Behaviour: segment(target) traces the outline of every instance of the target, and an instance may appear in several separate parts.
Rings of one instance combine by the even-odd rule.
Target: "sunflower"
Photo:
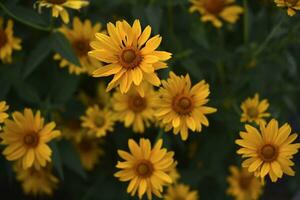
[[[0,134],[0,136],[3,140],[2,139],[2,144],[7,145],[3,152],[7,160],[12,161],[20,161],[23,168],[26,169],[33,166],[37,169],[46,166],[46,163],[51,161],[51,156],[52,152],[47,143],[56,137],[60,136],[60,131],[56,130],[53,130],[56,126],[54,122],[49,123],[44,126],[44,118],[42,118],[39,111],[34,115],[31,109],[25,109],[23,114],[17,111],[12,114],[13,120],[7,119],[4,124],[3,133]]]
[[[274,0],[276,4],[278,7],[282,7],[287,8],[287,12],[289,16],[293,16],[295,15],[297,10],[300,10],[300,0]]]
[[[13,22],[12,20],[8,20],[7,23],[6,28],[4,28],[4,20],[1,16],[0,18],[0,59],[1,59],[3,63],[11,63],[12,59],[11,57],[12,55],[12,51],[15,50],[20,50],[22,49],[21,44],[21,39],[13,36]]]
[[[37,6],[39,10],[40,11],[42,7],[51,8],[52,10],[52,17],[54,17],[56,18],[60,16],[64,23],[69,23],[69,15],[66,9],[64,8],[68,8],[78,10],[90,4],[89,3],[87,0],[36,0],[35,7],[37,4]]]
[[[197,200],[199,199],[198,192],[195,190],[193,190],[191,191],[189,186],[184,184],[176,184],[172,186],[169,186],[167,192],[164,196],[164,199],[167,200]]]
[[[214,26],[218,28],[222,27],[223,23],[222,20],[223,20],[229,23],[233,24],[238,20],[239,16],[239,15],[243,13],[243,8],[240,6],[236,5],[234,0],[191,0],[192,5],[190,8],[190,12],[198,11],[202,16],[201,19],[204,23],[210,21]]]
[[[264,117],[269,117],[270,115],[270,113],[266,112],[269,106],[268,100],[266,99],[264,99],[260,101],[259,96],[258,94],[255,94],[254,98],[248,98],[241,104],[241,108],[243,112],[240,120],[242,122],[250,122],[250,123],[254,121],[255,122],[259,125],[261,122],[264,123],[265,123]]]
[[[155,102],[156,94],[151,84],[143,84],[142,86],[145,93],[144,98],[139,94],[135,88],[131,88],[126,94],[122,94],[119,90],[114,93],[112,103],[115,113],[118,116],[119,120],[124,121],[125,127],[133,126],[133,132],[143,133],[145,129],[145,126],[148,127],[150,126],[150,122],[154,120]]]
[[[78,66],[70,62],[59,54],[55,54],[54,57],[55,60],[60,60],[60,67],[64,68],[65,67],[69,67],[69,72],[77,75],[84,72],[88,73],[92,73],[96,68],[103,65],[94,58],[88,56],[88,52],[91,50],[90,43],[94,38],[95,33],[99,32],[101,28],[101,24],[97,23],[93,27],[90,20],[86,20],[82,23],[79,18],[75,17],[73,21],[73,29],[69,29],[67,26],[63,26],[60,30],[66,37],[70,42],[72,46],[74,51],[78,58],[81,66]]]
[[[257,130],[256,128],[249,125],[245,125],[246,132],[242,131],[240,134],[241,139],[237,139],[235,143],[242,147],[236,153],[241,154],[243,158],[248,158],[243,162],[242,166],[248,168],[248,172],[254,172],[254,175],[261,178],[264,182],[264,177],[268,174],[272,181],[272,182],[276,182],[278,178],[282,177],[284,173],[293,177],[295,173],[291,168],[294,164],[291,160],[294,154],[298,153],[298,148],[300,148],[300,143],[291,144],[297,137],[296,133],[290,135],[291,131],[291,127],[287,123],[279,128],[278,123],[274,118],[268,124],[260,123],[260,130]]]
[[[14,170],[16,173],[16,178],[21,184],[23,190],[25,194],[29,195],[40,196],[52,196],[54,191],[57,187],[58,182],[59,182],[58,178],[54,176],[51,172],[51,167],[49,166],[42,168],[38,170],[34,168],[24,169],[17,163],[14,166]]]
[[[6,103],[5,101],[0,101],[0,123],[3,123],[8,117],[9,115],[5,112],[7,111],[9,107]]]
[[[162,86],[159,92],[161,97],[156,101],[157,107],[156,116],[163,124],[166,128],[166,132],[167,131],[173,128],[173,131],[176,135],[180,132],[182,140],[186,140],[188,137],[188,129],[191,129],[193,131],[201,132],[202,128],[202,124],[208,127],[209,123],[205,115],[216,112],[215,108],[204,106],[209,100],[207,98],[210,93],[209,86],[205,81],[201,81],[191,88],[191,81],[189,75],[183,76],[178,76],[171,72],[167,80],[162,80]]]
[[[139,142],[139,146],[133,139],[129,139],[128,144],[130,151],[130,153],[120,150],[118,150],[118,155],[126,161],[120,162],[115,166],[120,169],[115,175],[121,181],[130,181],[129,186],[128,184],[127,192],[134,196],[137,191],[140,200],[146,192],[148,199],[152,199],[152,193],[161,198],[161,193],[163,190],[163,186],[167,185],[172,183],[172,180],[168,173],[173,167],[174,159],[173,161],[174,152],[167,152],[167,149],[161,148],[163,143],[162,139],[158,140],[158,141],[152,149],[151,144],[149,140],[141,138]]]
[[[107,91],[111,90],[111,89],[120,85],[120,89],[121,93],[127,93],[133,84],[138,90],[142,96],[144,96],[144,92],[140,86],[143,80],[153,85],[158,86],[160,85],[160,80],[155,72],[156,70],[167,67],[163,61],[169,60],[172,54],[164,51],[156,51],[163,39],[158,35],[157,35],[149,39],[151,32],[151,27],[147,26],[142,32],[139,20],[135,20],[133,26],[131,26],[125,21],[117,21],[115,26],[112,22],[107,24],[108,35],[101,33],[96,33],[96,41],[92,42],[91,46],[94,50],[88,53],[89,55],[103,62],[107,63],[107,65],[100,67],[92,73],[94,77],[102,77],[114,75],[112,80],[107,87]]]
[[[106,135],[108,131],[113,131],[113,127],[115,122],[115,118],[113,114],[110,110],[106,109],[100,110],[100,108],[96,105],[92,107],[89,107],[86,111],[86,115],[81,117],[82,123],[81,122],[82,127],[87,128],[90,135],[94,135],[98,137],[102,137]]]
[[[262,193],[262,186],[263,186],[259,180],[252,174],[254,173],[249,173],[245,168],[241,169],[239,169],[235,166],[231,166],[230,169],[231,174],[227,179],[229,186],[227,193],[232,196],[237,200],[248,200],[252,199],[253,200],[257,200]]]

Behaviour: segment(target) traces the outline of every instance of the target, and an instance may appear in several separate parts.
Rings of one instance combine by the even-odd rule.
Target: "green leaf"
[[[64,179],[63,167],[60,153],[58,147],[57,142],[53,141],[50,144],[50,146],[52,150],[52,159],[54,168],[56,169],[61,180],[65,180]]]
[[[62,33],[58,32],[54,32],[52,35],[52,39],[53,49],[56,53],[58,53],[64,58],[70,62],[77,66],[80,66],[80,64],[79,60],[74,51],[69,41],[68,40]]]
[[[25,101],[29,103],[38,104],[39,104],[40,100],[39,94],[38,93],[36,89],[31,85],[23,81],[17,81],[14,85],[15,90],[19,97]]]

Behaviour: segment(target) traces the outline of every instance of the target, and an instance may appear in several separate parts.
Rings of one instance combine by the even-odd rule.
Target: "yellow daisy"
[[[0,101],[0,123],[3,123],[8,117],[9,115],[5,112],[7,111],[9,107],[6,103],[5,101]]]
[[[56,130],[53,130],[56,126],[54,122],[49,123],[44,126],[44,118],[42,118],[39,111],[34,115],[31,109],[25,109],[23,114],[19,112],[15,112],[12,114],[13,120],[5,120],[3,131],[0,135],[2,139],[2,144],[6,145],[3,154],[7,160],[11,161],[15,161],[19,160],[23,168],[26,169],[33,166],[37,169],[46,166],[46,163],[51,161],[51,156],[52,152],[47,143],[56,137],[60,136],[60,131]]]
[[[243,158],[248,158],[243,162],[242,166],[248,168],[248,172],[254,172],[254,175],[261,178],[263,181],[266,174],[271,178],[272,182],[276,182],[278,178],[282,177],[284,173],[293,177],[295,173],[291,168],[294,164],[291,160],[294,154],[298,153],[298,148],[300,148],[300,143],[291,144],[297,137],[296,133],[290,135],[291,131],[291,127],[287,123],[279,128],[278,123],[274,118],[268,124],[260,123],[260,130],[258,130],[254,127],[247,125],[245,126],[246,132],[242,131],[240,134],[241,139],[236,139],[236,143],[242,147],[236,153],[241,154]]]
[[[192,5],[190,8],[190,12],[194,12],[197,11],[202,15],[201,20],[204,22],[211,22],[214,26],[218,28],[222,27],[223,23],[222,21],[225,21],[229,23],[233,24],[238,20],[239,16],[239,15],[243,13],[243,8],[240,6],[236,5],[234,0],[191,0]]]
[[[295,15],[297,10],[300,10],[300,0],[274,0],[276,4],[278,7],[282,7],[287,8],[287,12],[289,16],[293,16]]]
[[[118,150],[118,155],[126,161],[120,162],[115,166],[120,169],[115,175],[121,181],[129,181],[130,182],[126,191],[133,196],[138,192],[140,200],[146,192],[148,199],[152,199],[152,193],[159,197],[163,197],[161,195],[164,185],[172,184],[172,180],[168,173],[172,168],[174,152],[167,152],[167,149],[163,148],[162,147],[163,140],[161,139],[157,142],[153,148],[151,148],[151,142],[147,139],[140,139],[139,146],[133,139],[129,139],[128,144],[130,151],[130,153],[120,150]]]
[[[87,134],[87,130],[81,127],[81,120],[79,119],[72,119],[65,122],[64,123],[61,128],[62,136],[63,137],[67,140],[73,140],[77,142],[78,141],[80,141],[83,136]]]
[[[264,117],[269,117],[270,115],[270,113],[266,112],[269,106],[268,100],[266,99],[264,99],[260,101],[259,96],[258,94],[255,94],[254,98],[248,98],[241,104],[241,108],[243,112],[240,120],[242,122],[250,122],[250,123],[254,121],[255,122],[259,125],[261,122],[264,123],[265,123]]]
[[[13,21],[8,19],[6,27],[4,27],[4,20],[1,16],[0,19],[0,61],[1,59],[3,63],[11,63],[12,59],[11,57],[12,55],[13,50],[20,50],[22,49],[21,44],[21,39],[16,37],[14,37],[13,26]]]
[[[235,166],[231,166],[230,169],[231,174],[227,179],[229,186],[227,193],[232,196],[237,200],[257,200],[262,193],[262,183],[252,174],[254,173],[249,173],[245,168],[241,169],[239,169]]]
[[[143,84],[142,86],[145,93],[144,98],[139,94],[135,88],[131,88],[126,94],[122,94],[119,90],[114,93],[112,103],[115,113],[119,120],[124,121],[125,127],[133,126],[133,132],[143,133],[145,129],[145,126],[148,127],[150,126],[150,122],[154,120],[155,102],[156,94],[152,86],[148,84]]]
[[[186,140],[188,137],[188,129],[191,129],[192,131],[201,132],[202,128],[202,124],[208,127],[209,123],[205,115],[216,112],[215,108],[204,106],[209,101],[208,97],[210,93],[209,86],[204,80],[198,83],[192,87],[190,78],[188,74],[184,77],[185,76],[178,76],[171,72],[167,80],[162,80],[162,86],[160,89],[160,97],[157,103],[157,109],[156,114],[157,118],[161,121],[166,128],[167,131],[173,128],[174,135],[180,132],[182,140]]]
[[[94,135],[97,137],[102,137],[106,135],[108,131],[113,131],[113,127],[115,122],[115,118],[113,114],[110,110],[106,109],[100,110],[100,108],[96,105],[92,107],[89,107],[86,111],[86,115],[81,117],[82,123],[81,122],[82,127],[87,128],[89,134]]]
[[[198,192],[195,190],[190,190],[190,188],[188,185],[182,184],[176,184],[172,186],[169,186],[166,194],[164,195],[164,199],[167,200],[197,200],[199,199]]]
[[[21,182],[22,190],[23,188],[24,193],[28,195],[39,196],[52,196],[54,191],[57,187],[57,185],[59,182],[58,178],[55,177],[51,172],[51,168],[48,166],[39,170],[35,169],[36,168],[23,169],[20,165],[16,164],[14,167],[14,169],[16,173],[16,179]]]
[[[67,8],[78,10],[90,4],[89,3],[87,0],[36,0],[35,6],[36,4],[39,10],[40,11],[42,7],[51,8],[52,10],[52,17],[54,17],[56,18],[60,16],[64,23],[69,23],[69,15],[66,9]]]
[[[79,59],[80,65],[82,66],[78,66],[70,62],[58,54],[55,54],[54,57],[55,60],[60,60],[60,67],[64,68],[65,67],[69,67],[69,72],[77,75],[85,72],[91,74],[94,70],[103,65],[94,58],[88,56],[88,52],[91,50],[90,46],[90,42],[94,39],[95,33],[99,32],[101,28],[101,24],[97,23],[93,27],[90,20],[86,20],[82,23],[79,18],[75,17],[73,21],[73,29],[69,29],[67,26],[63,26],[60,30],[66,37],[70,42],[72,46],[74,51]]]
[[[160,85],[160,80],[156,74],[155,71],[162,68],[167,68],[166,63],[162,62],[171,58],[171,53],[156,50],[159,46],[162,40],[161,36],[157,35],[149,39],[151,32],[151,27],[148,26],[142,31],[139,20],[135,20],[133,26],[131,26],[124,20],[122,21],[117,21],[115,25],[111,23],[107,24],[108,35],[101,33],[96,33],[96,41],[92,42],[91,46],[94,50],[88,53],[89,55],[108,64],[95,70],[93,74],[94,77],[102,77],[114,75],[112,80],[107,87],[107,91],[111,90],[111,89],[120,85],[120,89],[121,93],[127,93],[133,84],[138,90],[143,97],[144,92],[140,86],[143,80],[153,85],[158,86]]]

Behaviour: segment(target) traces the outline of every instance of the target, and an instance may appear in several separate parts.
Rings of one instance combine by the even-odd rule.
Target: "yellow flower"
[[[168,172],[170,173],[168,173],[171,178],[173,183],[178,183],[176,182],[180,179],[180,175],[177,169],[176,168],[177,162],[174,162],[174,167]]]
[[[201,132],[202,128],[202,124],[208,127],[209,123],[205,115],[216,112],[215,108],[204,106],[209,101],[207,98],[210,93],[209,86],[204,80],[198,83],[192,87],[191,82],[189,75],[183,76],[178,76],[171,72],[170,73],[170,78],[162,81],[163,87],[160,88],[160,98],[157,102],[157,108],[156,115],[158,119],[163,123],[167,131],[173,128],[173,131],[176,135],[180,132],[182,140],[186,140],[188,137],[188,129],[191,129],[192,131]]]
[[[4,21],[2,17],[0,17],[0,59],[1,59],[3,63],[11,63],[12,59],[11,57],[12,55],[12,51],[15,50],[20,50],[22,49],[21,44],[21,39],[16,37],[14,37],[13,26],[13,22],[12,20],[8,20],[6,27],[5,29],[4,25]]]
[[[240,120],[242,122],[255,122],[259,125],[261,123],[265,123],[264,117],[269,117],[270,115],[271,114],[266,112],[269,106],[268,100],[266,99],[264,99],[260,101],[259,96],[258,94],[255,94],[254,98],[248,98],[241,104],[241,108],[243,112]]]
[[[96,41],[92,42],[91,46],[94,50],[88,53],[89,55],[108,64],[99,68],[93,72],[93,77],[102,77],[114,75],[112,80],[107,87],[107,91],[111,90],[111,89],[120,85],[120,89],[121,93],[127,93],[132,85],[137,88],[142,97],[144,96],[144,92],[140,86],[143,81],[149,82],[151,85],[160,86],[160,80],[156,74],[155,71],[162,68],[167,68],[166,63],[162,62],[167,60],[171,57],[171,53],[156,50],[159,46],[162,40],[161,36],[157,35],[149,39],[151,32],[151,27],[147,26],[142,32],[139,20],[136,19],[132,27],[125,21],[117,21],[115,25],[111,23],[107,24],[108,35],[101,33],[96,33]]]
[[[0,101],[0,123],[3,123],[8,117],[9,115],[5,112],[7,111],[9,107],[6,103],[5,101]]]
[[[133,126],[133,132],[143,133],[145,129],[145,126],[148,127],[150,126],[150,122],[154,120],[154,111],[156,94],[152,86],[148,84],[142,84],[143,89],[145,92],[144,98],[139,94],[135,88],[131,88],[126,94],[122,94],[119,90],[114,93],[112,103],[115,113],[119,120],[124,121],[125,127]]]
[[[87,134],[87,130],[82,128],[81,125],[81,121],[78,119],[72,119],[67,121],[66,121],[61,128],[62,135],[65,139],[70,140],[74,140],[75,142],[79,142],[82,138],[83,136]]]
[[[24,169],[17,163],[14,167],[14,169],[16,173],[16,179],[21,182],[21,185],[25,194],[29,195],[40,196],[49,196],[53,195],[53,191],[57,188],[57,185],[59,181],[51,172],[51,168],[48,166],[39,170],[38,170],[34,168]]]
[[[300,10],[300,0],[274,0],[276,4],[278,7],[282,7],[287,8],[287,12],[289,16],[293,16],[295,15],[297,10]]]
[[[189,186],[184,184],[176,184],[173,186],[169,186],[168,189],[167,193],[164,195],[164,199],[167,200],[197,200],[199,199],[198,192],[195,190],[191,191]]]
[[[36,5],[38,6],[39,11],[40,11],[42,7],[51,8],[52,10],[52,17],[54,17],[56,18],[60,16],[64,23],[69,23],[69,15],[66,9],[64,8],[68,8],[78,10],[90,4],[89,3],[87,0],[37,0],[35,4]]]
[[[79,59],[80,65],[82,66],[78,66],[70,62],[59,54],[55,54],[54,57],[55,60],[60,60],[60,67],[65,68],[63,67],[68,67],[70,73],[78,74],[86,72],[91,74],[94,70],[102,65],[100,62],[93,58],[88,56],[88,52],[91,50],[90,43],[94,38],[95,33],[99,32],[101,28],[101,24],[97,23],[93,27],[90,20],[86,20],[82,23],[79,18],[75,17],[73,21],[73,29],[69,29],[67,26],[63,26],[60,30],[66,37],[70,42],[72,46],[74,51]]]
[[[276,182],[278,178],[282,177],[284,173],[293,177],[295,173],[291,168],[294,164],[291,160],[294,154],[298,153],[298,148],[300,148],[300,143],[291,144],[297,137],[296,133],[290,135],[291,131],[291,127],[287,123],[279,128],[278,123],[274,118],[268,124],[260,123],[260,131],[253,127],[249,125],[245,125],[246,132],[242,131],[240,134],[241,139],[236,140],[236,144],[240,145],[242,147],[236,153],[241,154],[243,158],[248,158],[243,162],[242,166],[248,168],[248,172],[254,172],[254,175],[261,178],[263,182],[265,176],[268,174],[272,181],[272,182]]]
[[[202,16],[201,19],[204,22],[211,22],[214,26],[218,28],[222,27],[223,23],[222,20],[223,20],[229,23],[233,24],[238,20],[239,16],[239,15],[243,13],[243,9],[241,6],[235,5],[234,0],[191,0],[192,5],[190,9],[190,12],[198,11]]]
[[[7,160],[12,161],[19,160],[23,168],[26,169],[33,166],[37,169],[46,166],[46,163],[51,161],[51,156],[52,152],[47,143],[49,142],[54,138],[60,136],[60,131],[54,130],[56,124],[53,122],[44,125],[44,118],[42,118],[39,111],[34,115],[31,109],[25,109],[23,114],[19,112],[14,112],[12,115],[14,120],[6,120],[4,126],[3,130],[4,132],[0,134],[0,137],[3,139],[2,144],[7,145],[2,154],[5,155]]]
[[[108,131],[113,131],[113,127],[115,122],[115,118],[110,110],[106,109],[100,110],[100,108],[96,105],[92,107],[89,107],[86,111],[86,115],[81,117],[82,123],[81,122],[82,127],[87,128],[90,135],[94,135],[97,137],[102,137],[106,135]]]
[[[118,177],[120,181],[130,181],[129,186],[128,184],[127,192],[134,196],[137,191],[140,200],[146,192],[148,199],[152,199],[152,193],[159,197],[160,197],[163,190],[163,186],[167,185],[172,183],[172,180],[168,173],[172,168],[174,152],[167,152],[167,149],[161,148],[163,143],[162,138],[157,142],[153,148],[151,148],[151,142],[147,139],[140,139],[139,146],[133,139],[129,139],[128,144],[130,151],[130,153],[120,150],[118,150],[118,155],[126,161],[120,162],[115,166],[121,170],[119,172],[115,173],[115,177]]]
[[[227,193],[232,196],[237,200],[257,200],[262,193],[262,183],[252,174],[254,173],[249,173],[245,168],[241,169],[239,169],[235,166],[231,166],[230,169],[231,174],[227,179],[229,186]]]

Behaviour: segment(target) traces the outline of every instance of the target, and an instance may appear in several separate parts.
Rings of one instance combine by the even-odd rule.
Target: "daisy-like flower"
[[[291,127],[287,123],[279,128],[278,123],[274,118],[268,124],[260,123],[260,130],[257,130],[256,128],[249,125],[245,125],[246,132],[242,131],[240,134],[241,139],[237,139],[235,143],[242,147],[236,153],[241,154],[243,158],[247,158],[242,164],[243,167],[248,168],[248,172],[254,172],[255,177],[260,177],[264,182],[264,177],[268,174],[272,181],[272,182],[276,182],[278,178],[282,178],[283,173],[294,177],[295,172],[290,168],[295,164],[290,160],[294,157],[292,156],[297,153],[300,147],[300,143],[291,144],[297,137],[296,133],[290,135],[291,131]]]
[[[54,17],[56,18],[60,16],[64,23],[69,23],[69,15],[66,9],[67,8],[78,10],[90,4],[89,3],[87,0],[36,0],[35,6],[37,6],[40,12],[42,7],[51,8],[52,10],[52,17]]]
[[[82,66],[78,66],[70,62],[59,54],[55,54],[54,57],[55,60],[60,60],[60,67],[64,68],[68,66],[69,72],[77,75],[85,72],[91,74],[94,70],[103,65],[94,58],[88,56],[88,52],[91,50],[90,46],[90,42],[94,39],[95,33],[99,32],[101,28],[101,24],[99,23],[92,25],[90,20],[86,20],[82,23],[79,18],[75,17],[73,21],[73,29],[69,29],[67,26],[63,26],[60,30],[66,37],[70,42],[72,46],[74,51],[79,59],[80,65]]]
[[[0,60],[4,63],[11,63],[12,59],[12,54],[13,50],[20,50],[22,49],[21,44],[21,39],[16,37],[14,37],[13,26],[13,21],[8,19],[6,27],[4,27],[4,20],[1,16],[0,19]]]
[[[145,126],[148,127],[150,126],[150,122],[154,120],[155,102],[156,94],[151,84],[143,84],[142,86],[145,93],[144,98],[139,94],[135,88],[131,88],[126,94],[122,94],[118,89],[113,96],[112,104],[116,115],[118,116],[119,120],[124,121],[125,127],[133,126],[133,132],[143,133],[145,129]]]
[[[164,196],[164,200],[197,200],[199,199],[198,192],[195,190],[191,190],[189,186],[184,184],[176,184],[172,186],[169,186],[167,192]]]
[[[120,89],[121,93],[127,93],[132,86],[136,87],[142,96],[144,96],[144,92],[140,86],[143,81],[149,82],[151,85],[160,86],[160,80],[155,72],[156,70],[167,67],[165,61],[171,58],[171,53],[156,50],[159,46],[162,40],[161,36],[157,35],[149,39],[151,32],[151,27],[147,26],[142,32],[140,21],[136,19],[132,27],[125,21],[117,21],[115,25],[111,23],[107,24],[108,35],[101,33],[96,33],[96,41],[92,42],[91,46],[94,50],[88,53],[89,55],[108,64],[95,70],[93,74],[94,77],[102,77],[114,75],[112,80],[107,87],[107,91],[111,90],[111,89],[120,85]]]
[[[168,149],[162,148],[162,139],[158,140],[158,141],[152,149],[151,144],[148,139],[140,139],[139,146],[133,139],[129,139],[128,144],[131,153],[127,153],[126,151],[118,150],[118,155],[126,161],[120,162],[115,166],[121,170],[119,172],[115,173],[115,177],[118,177],[120,181],[130,181],[129,186],[128,184],[127,192],[134,196],[137,192],[140,200],[146,192],[148,199],[152,199],[152,193],[161,198],[161,194],[163,190],[163,186],[167,185],[172,183],[172,179],[167,173],[172,169],[174,160],[173,157],[175,152],[167,152]]]
[[[231,174],[227,179],[229,186],[227,193],[232,196],[237,200],[257,200],[262,193],[262,184],[257,177],[254,176],[253,173],[249,173],[247,169],[243,168],[244,169],[239,169],[235,166],[231,166],[230,168],[230,172]]]
[[[72,119],[65,122],[64,123],[61,128],[62,136],[63,137],[67,140],[74,140],[76,142],[80,141],[83,136],[87,134],[87,130],[81,127],[81,121],[78,119]]]
[[[113,131],[113,127],[115,122],[115,117],[111,111],[107,109],[102,110],[96,105],[92,107],[89,107],[86,111],[86,115],[81,117],[82,123],[81,122],[82,127],[87,128],[90,135],[94,135],[97,137],[105,137],[108,131]]]
[[[16,179],[20,182],[23,190],[25,194],[29,195],[38,196],[52,196],[55,189],[56,189],[59,182],[58,178],[54,176],[51,172],[51,167],[49,166],[42,168],[38,170],[34,168],[24,169],[17,163],[14,167],[14,171],[16,172]]]
[[[192,5],[190,8],[190,12],[194,12],[197,11],[202,15],[200,19],[204,22],[210,22],[217,28],[218,28],[222,27],[223,23],[223,21],[233,24],[238,20],[239,16],[239,15],[243,13],[243,9],[242,7],[235,4],[234,0],[191,0]]]
[[[7,111],[9,107],[6,103],[5,101],[1,101],[0,104],[0,123],[3,123],[8,117],[9,115],[5,112]],[[1,131],[1,127],[0,129]]]
[[[258,124],[258,125],[261,123],[265,123],[265,121],[264,117],[268,117],[271,115],[267,111],[269,104],[267,99],[264,99],[260,101],[259,96],[258,94],[255,94],[254,98],[248,98],[241,104],[241,108],[243,112],[240,120],[242,122],[254,122]]]
[[[209,101],[208,97],[210,93],[209,86],[204,80],[198,83],[192,87],[190,78],[188,74],[184,77],[185,76],[178,76],[171,72],[167,80],[162,80],[162,86],[159,91],[160,97],[157,101],[157,111],[155,112],[157,117],[165,127],[167,131],[173,128],[174,135],[180,132],[182,140],[186,140],[188,137],[188,129],[191,129],[192,131],[201,132],[202,128],[202,124],[207,127],[209,124],[208,120],[205,115],[216,112],[215,108],[204,106]]]
[[[287,8],[287,12],[289,16],[293,16],[295,15],[297,10],[300,10],[300,0],[274,0],[277,6],[280,7]]]
[[[0,134],[0,136],[2,139],[2,144],[6,145],[3,154],[7,160],[12,161],[20,161],[23,168],[26,169],[33,166],[37,169],[46,166],[46,163],[51,161],[51,156],[52,152],[47,143],[56,137],[60,136],[60,131],[56,130],[53,130],[56,126],[54,122],[49,123],[44,126],[44,118],[42,118],[39,111],[34,115],[31,109],[25,109],[24,114],[16,111],[12,114],[13,120],[7,119],[4,124],[3,133]]]

